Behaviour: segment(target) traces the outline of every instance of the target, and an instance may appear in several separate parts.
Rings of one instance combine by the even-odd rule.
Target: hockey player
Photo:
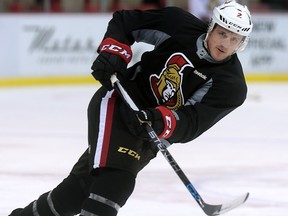
[[[88,136],[89,146],[74,166],[67,178],[52,190],[44,194],[24,208],[14,210],[10,216],[66,216],[79,214],[86,216],[115,216],[134,190],[136,174],[150,162],[157,154],[157,148],[150,143],[146,131],[140,122],[149,122],[160,137],[172,143],[186,143],[196,138],[244,102],[247,90],[241,64],[237,56],[236,52],[244,50],[252,29],[251,17],[248,8],[233,1],[229,1],[214,9],[211,22],[207,25],[189,13],[178,8],[172,7],[156,10],[143,11],[133,10],[116,11],[109,24],[103,40],[98,49],[99,54],[92,66],[92,75],[103,85],[95,94],[91,100],[88,110]],[[110,79],[111,75],[115,73],[124,87],[141,110],[135,113],[128,109],[112,86]],[[135,42],[146,42],[155,46],[154,50],[144,53],[140,61],[131,67],[126,68],[132,57],[131,45]]]

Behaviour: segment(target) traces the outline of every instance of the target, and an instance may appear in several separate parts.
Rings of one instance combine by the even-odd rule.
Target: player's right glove
[[[167,108],[163,106],[159,106],[155,108],[149,108],[144,110],[136,111],[132,111],[122,107],[122,117],[128,128],[131,133],[136,136],[145,139],[149,139],[150,137],[146,130],[145,123],[151,126],[159,137],[160,138],[168,139],[173,133],[176,127],[176,118],[173,112]]]
[[[132,52],[130,48],[130,46],[121,43],[111,38],[107,38],[100,44],[99,51],[100,53],[94,62],[91,68],[93,70],[92,74],[96,80],[98,80],[106,89],[110,90],[112,89],[112,85],[110,79],[112,74],[119,73],[120,73],[125,76],[126,68],[127,70],[127,65],[130,61],[132,57]]]

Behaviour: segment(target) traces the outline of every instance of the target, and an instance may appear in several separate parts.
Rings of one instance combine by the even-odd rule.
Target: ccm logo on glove
[[[114,54],[118,55],[123,59],[124,59],[127,64],[131,61],[132,57],[132,51],[130,47],[130,46],[127,45],[119,42],[111,38],[105,38],[100,45],[99,52],[100,50],[100,54],[103,51]]]
[[[157,106],[159,107],[154,108],[160,111],[163,119],[163,124],[164,128],[161,134],[159,134],[159,137],[162,138],[166,138],[166,139],[170,137],[174,131],[176,127],[176,119],[172,112],[172,111],[167,108],[162,106]]]

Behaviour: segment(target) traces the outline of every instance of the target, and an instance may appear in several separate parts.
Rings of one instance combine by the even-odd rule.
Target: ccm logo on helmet
[[[232,22],[229,22],[228,24],[242,31],[249,31],[250,28],[243,28],[240,26]],[[229,28],[229,27],[228,26],[228,28]]]
[[[247,32],[251,29],[249,28],[243,28],[237,24],[233,23],[232,21],[228,22],[227,19],[225,19],[221,14],[220,16],[220,20],[226,24],[228,24],[228,28],[230,28],[230,26],[232,26],[242,31],[245,31]]]

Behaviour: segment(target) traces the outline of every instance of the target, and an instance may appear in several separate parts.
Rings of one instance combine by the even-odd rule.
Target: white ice
[[[250,192],[250,197],[244,205],[226,214],[228,216],[288,216],[288,87],[287,83],[269,83],[261,84],[249,83],[249,92],[245,104],[233,112],[199,138],[185,145],[177,144],[169,148],[174,157],[203,198],[208,203],[217,204],[231,200],[246,192]],[[97,87],[91,85],[75,86],[4,88],[0,90],[0,216],[6,216],[15,208],[25,206],[41,194],[53,188],[67,175],[75,162],[87,146],[87,131],[86,110],[90,99]],[[119,216],[200,216],[205,215],[160,153],[138,176],[136,188],[129,201],[119,212]]]

